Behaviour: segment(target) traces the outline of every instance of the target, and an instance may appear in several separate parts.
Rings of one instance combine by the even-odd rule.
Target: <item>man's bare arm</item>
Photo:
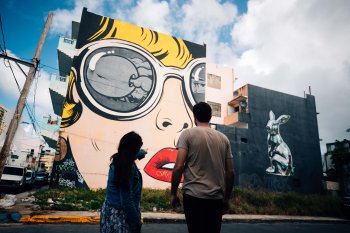
[[[182,148],[179,148],[178,150],[176,162],[172,173],[171,188],[171,199],[170,201],[173,207],[176,207],[177,204],[179,204],[179,200],[177,196],[177,193],[178,187],[180,183],[184,168],[187,155],[187,150]]]
[[[233,159],[231,158],[226,158],[225,173],[225,197],[223,197],[227,200],[230,198],[232,191],[234,183],[234,174],[233,163]]]

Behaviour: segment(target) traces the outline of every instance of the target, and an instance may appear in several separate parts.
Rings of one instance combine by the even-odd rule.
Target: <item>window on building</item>
[[[73,44],[74,42],[74,40],[66,38],[64,38],[64,43]]]
[[[207,75],[207,81],[208,79],[207,83],[208,87],[219,89],[221,89],[221,77],[216,75],[210,74]]]
[[[349,143],[344,143],[345,151],[350,152],[350,143],[348,142]]]
[[[221,117],[221,105],[220,103],[208,102],[210,101],[206,102],[211,106],[212,110],[212,116],[219,117]]]
[[[241,142],[243,143],[247,143],[248,139],[247,141],[247,138],[241,138]]]

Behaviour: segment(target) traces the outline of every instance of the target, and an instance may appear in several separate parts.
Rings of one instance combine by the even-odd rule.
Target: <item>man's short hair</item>
[[[208,104],[204,102],[201,102],[194,105],[193,110],[194,116],[199,122],[203,122],[204,123],[209,122],[212,116],[212,110],[209,104]]]

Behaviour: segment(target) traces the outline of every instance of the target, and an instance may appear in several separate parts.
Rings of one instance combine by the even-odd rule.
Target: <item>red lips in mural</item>
[[[171,182],[172,172],[176,161],[177,151],[175,148],[164,148],[156,153],[145,166],[144,171],[150,176],[158,180],[164,181],[167,182]],[[183,181],[183,177],[182,176],[181,182]]]

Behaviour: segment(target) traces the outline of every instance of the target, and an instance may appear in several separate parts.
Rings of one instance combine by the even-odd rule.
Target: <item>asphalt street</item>
[[[257,233],[255,232],[264,233],[296,233],[327,233],[331,232],[342,233],[346,233],[350,232],[350,224],[346,224],[336,223],[332,224],[328,223],[225,223],[222,227],[221,233]],[[97,224],[89,225],[91,224],[2,224],[0,227],[0,233],[12,233],[16,232],[27,233],[44,233],[48,232],[53,233],[63,233],[61,232],[70,233],[99,233],[99,225]],[[143,224],[142,233],[152,233],[156,232],[167,233],[186,233],[187,229],[185,224]]]

